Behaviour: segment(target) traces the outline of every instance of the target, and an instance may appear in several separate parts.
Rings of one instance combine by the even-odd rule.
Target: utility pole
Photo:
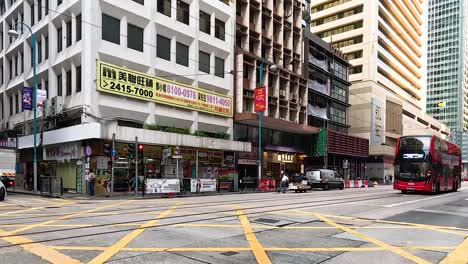
[[[138,181],[139,179],[138,174],[138,170],[139,156],[138,137],[135,137],[135,180],[135,195],[139,194],[138,193]]]

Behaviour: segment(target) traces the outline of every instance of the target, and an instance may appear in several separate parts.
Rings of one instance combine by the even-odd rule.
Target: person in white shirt
[[[287,186],[287,185],[289,181],[289,177],[285,174],[284,173],[281,179],[280,188],[278,191],[278,194],[281,190],[282,193],[285,193]]]

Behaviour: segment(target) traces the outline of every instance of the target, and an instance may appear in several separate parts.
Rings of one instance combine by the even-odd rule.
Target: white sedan
[[[3,183],[0,180],[0,201],[3,201],[6,197],[7,193],[6,195],[6,189]]]

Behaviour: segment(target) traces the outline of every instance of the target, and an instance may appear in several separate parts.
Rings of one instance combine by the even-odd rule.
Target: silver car
[[[313,169],[315,170],[310,170],[306,172],[306,176],[312,188],[322,188],[323,190],[327,190],[333,188],[337,188],[341,190],[345,187],[344,181],[342,176],[335,171],[326,169]]]

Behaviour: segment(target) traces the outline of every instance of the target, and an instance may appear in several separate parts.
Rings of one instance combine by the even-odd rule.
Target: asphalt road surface
[[[157,263],[261,263],[322,263],[327,264],[360,263],[455,263],[468,263],[468,184],[457,192],[437,195],[403,194],[386,187],[324,191],[315,190],[307,193],[264,193],[209,196],[187,198],[106,200],[71,200],[40,198],[35,196],[11,195],[4,202],[0,202],[0,263]]]

